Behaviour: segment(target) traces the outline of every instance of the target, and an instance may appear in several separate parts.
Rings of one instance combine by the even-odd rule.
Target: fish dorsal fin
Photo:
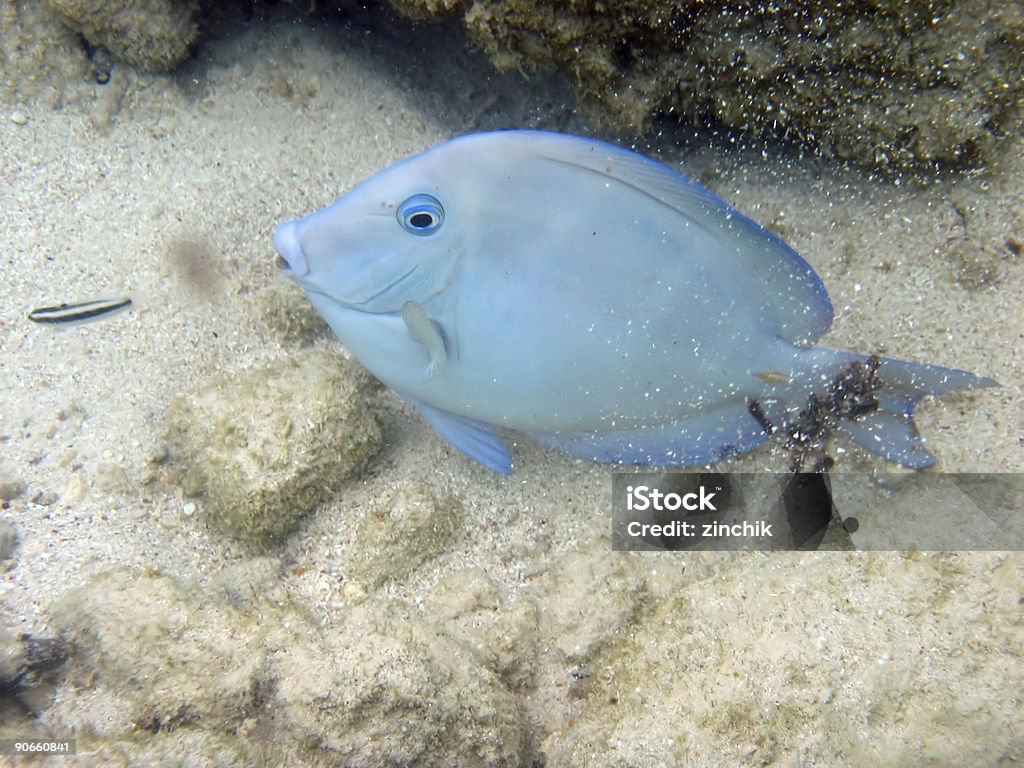
[[[407,301],[402,308],[402,318],[411,335],[424,347],[429,357],[429,361],[426,371],[426,379],[431,379],[438,375],[448,358],[444,339],[437,324],[430,319],[422,305],[412,301]]]
[[[537,154],[544,159],[584,170],[621,183],[665,206],[729,245],[730,241],[750,272],[769,285],[767,294],[773,296],[782,324],[782,337],[795,344],[811,345],[831,326],[833,309],[822,281],[806,261],[785,242],[702,186],[663,165],[631,151],[604,142],[539,132],[543,144],[537,148]]]

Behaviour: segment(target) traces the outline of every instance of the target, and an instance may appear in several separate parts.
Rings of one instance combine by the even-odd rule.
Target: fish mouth
[[[299,240],[297,221],[288,221],[278,227],[273,238],[274,246],[278,253],[274,260],[275,266],[288,277],[299,278],[309,273],[309,265]]]

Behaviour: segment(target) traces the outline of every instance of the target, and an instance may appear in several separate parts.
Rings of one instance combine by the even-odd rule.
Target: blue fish
[[[935,462],[912,423],[913,408],[922,395],[997,384],[964,371],[812,347],[831,325],[833,310],[823,283],[807,262],[783,241],[698,184],[642,155],[600,141],[536,131],[502,131],[464,136],[390,166],[322,211],[282,224],[273,236],[281,272],[297,281],[343,343],[380,380],[410,402],[455,447],[492,471],[511,473],[512,459],[496,428],[522,431],[547,445],[599,462],[669,466],[709,464],[748,452],[780,428],[798,443],[816,428],[837,429],[868,450],[907,467],[926,468]]]

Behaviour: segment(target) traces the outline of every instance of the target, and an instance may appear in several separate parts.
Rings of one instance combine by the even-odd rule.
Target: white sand
[[[0,623],[25,632],[48,634],[46,610],[53,597],[116,564],[208,579],[244,552],[183,513],[184,500],[155,487],[143,487],[147,454],[162,445],[162,414],[171,396],[220,372],[247,369],[289,354],[258,321],[253,297],[275,280],[270,237],[276,224],[322,207],[391,162],[461,132],[482,127],[561,127],[569,108],[564,91],[541,78],[493,77],[480,58],[413,50],[378,36],[288,24],[263,25],[202,47],[198,62],[176,78],[134,75],[119,67],[108,89],[127,88],[118,106],[110,91],[86,83],[67,89],[82,97],[57,110],[44,97],[7,99],[0,107],[0,251],[5,279],[0,284],[0,471],[28,486],[0,515],[15,522],[21,539],[15,569],[0,575]],[[971,235],[998,249],[1000,237],[1024,240],[1024,164],[1020,142],[1006,145],[1005,164],[992,175],[909,189],[816,162],[692,141],[689,148],[657,155],[710,185],[745,212],[781,232],[822,275],[836,308],[836,321],[824,344],[956,367],[993,376],[1003,387],[923,404],[916,421],[944,471],[1024,471],[1022,361],[1024,277],[1018,257],[998,261],[998,284],[969,291],[957,284],[954,250],[965,234],[954,204],[974,206]],[[510,479],[488,475],[442,442],[408,407],[391,397],[387,446],[373,473],[393,487],[424,476],[442,476],[469,510],[464,541],[397,591],[413,603],[442,576],[473,563],[514,592],[563,553],[592,547],[604,553],[610,524],[610,471],[520,441],[513,447],[518,469]],[[921,594],[916,583],[895,585],[854,557],[835,556],[827,598],[813,594],[822,556],[769,559],[771,572],[791,593],[812,595],[788,607],[838,643],[860,646],[880,630],[898,628]],[[358,497],[319,511],[286,547],[282,558],[307,570],[287,580],[288,592],[328,623],[343,604],[344,547]],[[30,324],[25,314],[38,305],[130,294],[136,308],[102,322],[64,329]],[[191,291],[168,256],[174,241],[184,238],[205,242],[225,283],[208,298]],[[689,595],[694,606],[712,608],[711,596],[737,588],[737,576],[757,567],[748,556],[722,559]],[[574,706],[564,691],[546,689],[531,697],[530,716],[541,733],[560,732]],[[839,598],[852,581],[865,602],[885,599],[888,615],[849,622],[819,605]],[[964,578],[981,580],[1004,559],[1019,592],[1024,558],[1017,553],[958,555]],[[733,465],[740,470],[778,470],[787,464],[779,450],[763,449]],[[798,624],[773,636],[775,659],[804,644],[808,629]],[[1008,690],[1020,685],[1020,642],[1005,660]],[[847,468],[890,468],[855,451],[838,455]],[[742,648],[747,627],[739,620],[717,628]],[[971,632],[953,610],[943,632],[959,637]],[[702,569],[692,556],[681,555],[659,567]],[[1021,725],[1019,703],[1006,702],[1006,719]],[[564,670],[540,671],[540,680],[559,680]],[[874,678],[853,673],[852,685],[869,685]],[[583,119],[573,117],[567,128],[582,131]],[[878,556],[892,565],[901,555]]]

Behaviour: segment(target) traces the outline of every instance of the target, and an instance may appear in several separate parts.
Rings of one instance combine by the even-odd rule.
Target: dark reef
[[[954,167],[980,167],[994,159],[999,138],[1019,129],[1024,81],[1024,5],[1014,0],[874,0],[824,5],[803,0],[755,3],[744,0],[662,2],[658,0],[569,0],[388,0],[388,4],[412,20],[459,18],[470,37],[485,49],[497,69],[558,69],[567,76],[583,109],[603,128],[639,136],[669,121],[735,131],[755,138],[797,142],[817,152],[894,176]],[[279,3],[242,1],[226,5],[205,0],[150,0],[102,4],[105,12],[97,15],[95,0],[48,0],[48,7],[94,46],[104,46],[124,61],[144,69],[170,69],[179,65],[205,31],[235,14],[242,20],[270,12]],[[383,2],[291,0],[296,13],[324,16],[355,16],[376,26],[402,22]],[[435,27],[423,23],[412,32],[429,40]]]

